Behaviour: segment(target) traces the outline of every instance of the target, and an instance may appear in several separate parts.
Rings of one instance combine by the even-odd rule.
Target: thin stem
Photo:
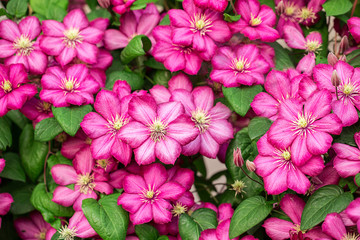
[[[51,153],[52,155],[51,148],[51,143],[49,140],[48,145],[48,152],[45,159],[44,164],[44,170],[43,174],[45,187],[46,192],[48,192],[47,184],[46,171],[47,165],[47,161],[50,155]]]
[[[356,8],[357,2],[357,0],[355,0],[353,4],[351,15],[352,18],[353,16]]]
[[[263,184],[249,176],[242,167],[240,167],[244,174],[251,180],[257,183],[262,186],[263,186]]]
[[[164,0],[163,3],[164,3],[164,7],[166,11],[170,11],[168,10],[170,9],[168,5],[167,0]]]
[[[335,87],[337,100],[339,100],[338,94],[338,90],[336,85]]]
[[[237,15],[237,12],[235,8],[234,4],[232,0],[229,0],[231,6],[235,14]]]
[[[146,75],[145,74],[145,78],[151,83],[155,85],[155,83],[151,78]]]

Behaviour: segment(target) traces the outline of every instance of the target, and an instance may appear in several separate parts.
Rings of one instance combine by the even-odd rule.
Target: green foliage
[[[19,155],[14,153],[8,152],[6,153],[5,153],[3,157],[6,161],[5,167],[4,168],[0,175],[1,178],[5,178],[17,181],[26,182],[26,176],[23,168],[22,167]]]
[[[69,1],[67,0],[30,0],[30,5],[33,11],[41,16],[42,18],[47,19],[53,19],[58,21],[62,21],[62,20],[67,13],[67,9]]]
[[[284,70],[290,68],[294,68],[294,66],[289,55],[289,50],[285,49],[279,44],[276,42],[272,42],[274,43],[269,43],[270,46],[274,48],[275,52],[275,68],[278,70]]]
[[[228,13],[224,13],[224,20],[227,22],[235,22],[239,20],[240,20],[241,16],[242,15],[235,15],[235,16],[227,14]]]
[[[250,122],[248,127],[248,131],[250,139],[253,140],[264,135],[269,129],[272,123],[272,121],[267,118],[259,117],[254,117]]]
[[[156,228],[148,224],[143,224],[139,225],[136,225],[135,228],[135,232],[136,234],[139,238],[139,240],[157,240],[159,236],[159,233]]]
[[[49,141],[62,132],[63,132],[63,129],[62,128],[56,120],[55,118],[47,118],[45,119],[44,119],[37,124],[35,128],[35,140],[38,141]]]
[[[7,12],[12,15],[16,17],[16,18],[20,18],[24,16],[26,14],[28,6],[28,0],[10,0],[7,5]]]
[[[127,64],[137,57],[145,55],[147,51],[151,50],[151,45],[152,45],[150,40],[147,36],[143,35],[138,35],[133,38],[123,50],[120,55],[121,61],[125,64]]]
[[[335,16],[347,13],[352,8],[352,4],[350,0],[327,0],[323,5],[323,7],[325,11],[327,16]]]
[[[12,145],[12,135],[10,125],[5,119],[4,117],[2,118],[0,118],[0,150],[4,150]]]

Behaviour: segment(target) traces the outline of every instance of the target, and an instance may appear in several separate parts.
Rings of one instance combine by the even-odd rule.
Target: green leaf
[[[86,4],[88,5],[91,10],[97,9],[95,8],[99,5],[98,4],[97,0],[86,0]]]
[[[62,127],[59,124],[56,120],[55,118],[47,118],[45,119],[44,119],[37,124],[35,128],[35,140],[38,141],[43,141],[43,142],[52,140],[52,139],[63,131]]]
[[[134,58],[145,55],[147,51],[151,50],[151,42],[149,38],[147,36],[143,35],[138,35],[134,37],[122,51],[120,56],[121,60],[124,64],[127,64],[131,62]]]
[[[245,116],[249,109],[250,109],[250,105],[254,98],[258,93],[262,92],[263,88],[259,85],[249,86],[244,86],[240,88],[229,88],[223,87],[223,93],[225,97],[235,111],[237,113],[241,116]]]
[[[152,57],[150,58],[144,62],[144,65],[151,68],[159,70],[167,70],[162,63],[158,62]]]
[[[6,118],[0,118],[0,150],[4,150],[12,145],[12,136],[11,129],[9,123],[4,119]]]
[[[301,217],[301,230],[306,230],[311,228],[317,225],[322,222],[325,218],[327,214],[335,212],[339,213],[345,209],[350,203],[353,199],[352,193],[348,192],[344,193],[343,189],[338,186],[334,185],[328,185],[319,189],[311,196],[306,204]]]
[[[58,108],[52,107],[52,111],[55,118],[65,132],[72,136],[74,136],[77,132],[80,127],[80,124],[86,114],[92,111],[92,109],[91,105],[82,105],[84,106],[80,106],[64,107]]]
[[[242,15],[237,15],[233,16],[226,13],[224,13],[224,20],[227,22],[235,22],[239,20],[240,20],[241,16]]]
[[[7,18],[11,18],[13,17],[9,14],[7,12],[5,8],[1,8],[0,11],[0,16],[6,16]]]
[[[55,20],[60,22],[63,21],[64,17],[67,15],[67,11],[61,7],[53,4],[54,5],[50,5],[49,8],[46,9],[46,13],[45,17],[48,19],[50,19]]]
[[[10,0],[7,5],[7,9],[8,13],[18,18],[19,18],[25,15],[28,7],[28,1],[26,0]]]
[[[230,239],[234,238],[244,233],[250,229],[263,221],[270,213],[272,209],[272,205],[266,203],[264,197],[260,196],[256,196],[249,198],[240,203],[240,204],[236,209],[230,223],[229,233]]]
[[[136,10],[145,8],[148,3],[153,3],[159,1],[157,0],[139,0],[135,1],[131,7],[131,10]]]
[[[182,214],[179,219],[179,223],[178,226],[180,235],[182,240],[198,240],[200,236],[201,229],[199,225],[194,222],[192,218],[188,215],[186,214]]]
[[[272,0],[259,0],[260,4],[262,5],[266,5],[270,7],[275,11],[275,2]]]
[[[30,197],[35,186],[36,185],[28,184],[16,181],[12,181],[4,185],[1,186],[0,192],[6,192],[10,193],[14,200],[15,201],[11,204],[11,208],[10,210],[12,214],[17,214],[15,215],[24,214],[30,212],[34,210],[34,208],[30,201]]]
[[[155,84],[160,85],[164,85],[162,86],[168,87],[168,82],[171,78],[171,72],[167,70],[157,70],[154,75],[153,79],[155,83]]]
[[[327,16],[335,16],[347,13],[352,7],[352,4],[350,0],[327,0],[323,5],[323,7],[325,11]]]
[[[32,124],[27,124],[24,128],[20,136],[20,141],[19,146],[20,152],[20,156],[22,164],[26,173],[34,183],[43,171],[44,163],[48,151],[48,147],[46,143],[40,142],[34,140],[34,132]]]
[[[97,18],[105,18],[109,19],[111,18],[111,14],[105,9],[101,8],[99,9],[97,9],[92,11],[88,14],[87,15],[88,20],[91,21]]]
[[[72,161],[71,160],[66,158],[59,152],[58,151],[55,155],[51,155],[48,160],[47,163],[48,168],[51,169],[54,165],[59,164],[61,164],[72,165]]]
[[[272,43],[269,43],[270,46],[274,48],[275,52],[275,68],[278,70],[282,70],[290,68],[294,68],[294,66],[289,56],[289,51],[285,49],[279,44],[276,42]]]
[[[152,226],[148,224],[142,224],[140,225],[135,225],[135,232],[136,234],[139,238],[139,240],[157,240],[159,236],[158,230]]]
[[[120,206],[117,204],[117,200],[121,193],[117,193],[109,195],[103,197],[98,201],[91,198],[83,200],[82,204],[82,208],[85,215],[90,224],[100,237],[105,240],[111,240],[116,239],[118,240],[125,239],[129,221],[128,213]]]
[[[216,212],[210,209],[206,208],[201,208],[197,210],[191,215],[191,217],[199,226],[202,231],[206,230],[207,229],[216,228],[218,223],[217,220],[217,216]]]
[[[259,117],[254,117],[250,122],[248,127],[248,131],[250,139],[253,140],[264,135],[269,129],[272,123],[272,121],[267,118]]]
[[[159,24],[160,26],[163,25],[170,25],[170,21],[169,16],[167,13],[160,22]]]
[[[355,175],[354,180],[355,184],[359,187],[360,187],[360,173],[359,173]]]
[[[360,127],[360,122],[357,122],[357,123],[353,125],[348,127],[344,127],[340,135],[338,136],[334,136],[334,143],[341,143],[349,145],[354,147],[358,147],[357,146],[354,139],[354,134],[359,131]]]
[[[162,235],[164,236],[160,236],[157,240],[169,240],[168,236]]]
[[[12,153],[8,152],[10,153],[5,153],[3,157],[6,161],[5,167],[1,173],[0,172],[0,177],[9,179],[17,181],[26,182],[26,176],[21,164],[20,158],[18,154]]]
[[[57,217],[70,217],[73,215],[74,211],[71,207],[66,207],[59,205],[52,201],[53,196],[52,193],[46,191],[44,183],[39,183],[35,188],[32,193],[30,200],[34,207],[39,211],[40,211],[43,216],[44,220],[49,223],[52,224],[53,227],[57,229],[61,226],[61,222],[59,218]],[[54,225],[57,226],[58,227],[54,227]]]
[[[13,122],[21,129],[23,129],[26,124],[30,122],[29,121],[19,110],[10,110],[6,115],[6,117],[10,119]]]
[[[132,90],[137,90],[142,89],[142,88],[144,84],[144,80],[141,76],[137,74],[132,72],[122,71],[113,71],[109,74],[107,75],[106,88],[112,90],[114,83],[118,80],[125,80],[130,85]]]
[[[30,5],[33,11],[44,16],[46,16],[49,8],[54,8],[54,6],[57,6],[65,10],[67,9],[69,1],[67,0],[30,0]]]

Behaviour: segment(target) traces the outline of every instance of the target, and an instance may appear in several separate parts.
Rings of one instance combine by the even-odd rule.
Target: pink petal
[[[201,141],[200,150],[200,154],[201,154],[209,158],[216,158],[216,156],[219,151],[219,144],[217,143],[209,132],[205,132],[200,135]]]
[[[256,173],[261,176],[264,177],[266,177],[273,173],[277,168],[278,166],[276,163],[276,159],[273,157],[267,156],[263,156],[259,155],[255,158],[254,162],[256,166]]]
[[[58,186],[54,191],[52,201],[63,206],[68,207],[72,206],[77,198],[80,196],[80,192],[72,190],[72,189],[62,186]]]
[[[215,120],[217,121],[212,121],[208,129],[209,132],[214,139],[217,143],[222,144],[227,141],[233,138],[233,134],[234,134],[232,125],[231,124],[231,123],[225,120]]]
[[[64,47],[60,54],[55,58],[62,66],[64,66],[71,62],[76,56],[76,49],[71,47],[70,48],[66,47]]]
[[[182,146],[182,154],[186,156],[189,156],[194,155],[200,151],[201,142],[201,138],[199,134],[194,140],[187,144]]]
[[[277,119],[271,126],[268,132],[268,138],[271,143],[279,148],[284,149],[288,147],[289,147],[296,137],[296,136],[292,130],[292,127],[291,122],[281,119]]]
[[[21,34],[17,24],[10,20],[6,19],[0,22],[0,37],[11,42],[13,42],[17,39],[16,38],[20,37]]]
[[[136,213],[132,214],[130,214],[130,218],[131,222],[135,225],[141,224],[149,222],[153,219],[152,210],[152,205],[150,204],[143,204]]]
[[[282,199],[280,203],[280,206],[282,210],[286,213],[295,224],[300,224],[302,212],[305,206],[305,202],[299,197],[295,195],[291,194],[286,194]]]
[[[222,119],[226,120],[230,117],[232,112],[231,112],[229,108],[220,102],[218,102],[209,112],[209,113],[211,116],[212,121],[220,120]]]
[[[296,168],[297,169],[290,169],[290,171],[288,173],[287,184],[288,182],[288,187],[293,190],[299,194],[305,194],[309,188],[310,188],[311,184],[309,180],[300,170]]]
[[[355,107],[352,103],[353,102],[346,100],[348,99],[339,99],[341,100],[337,100],[333,101],[331,105],[334,113],[338,116],[342,123],[344,127],[346,126],[350,126],[357,122],[359,118],[357,111]]]
[[[342,125],[340,119],[334,114],[330,114],[317,121],[313,124],[317,127],[314,128],[318,131],[320,131],[327,132],[327,133],[339,135],[341,133],[342,129]]]
[[[264,227],[267,235],[272,239],[276,239],[283,240],[291,238],[289,233],[291,229],[292,230],[294,226],[294,224],[288,221],[272,217],[272,218],[267,219],[262,226]]]
[[[96,99],[94,106],[96,110],[96,111],[100,113],[105,119],[109,121],[114,119],[117,115],[121,116],[121,108],[120,101],[115,93],[111,91],[107,90],[102,90],[97,94]]]
[[[48,62],[47,56],[42,52],[40,51],[35,51],[35,50],[31,52],[31,53],[27,58],[28,60],[30,73],[31,72],[35,74],[42,74],[45,72]]]
[[[329,91],[333,91],[335,90],[333,85],[331,83],[331,78],[333,70],[334,70],[332,66],[327,64],[319,64],[314,67],[313,72],[314,79],[320,88],[321,89],[328,89]]]
[[[1,58],[5,58],[9,57],[13,55],[17,52],[17,50],[13,48],[13,43],[9,41],[1,39],[0,40],[0,56]]]
[[[78,176],[74,168],[74,167],[68,165],[62,164],[57,164],[51,168],[51,173],[54,180],[57,184],[64,185],[64,186],[67,185],[76,183],[77,181]]]
[[[343,239],[344,235],[346,235],[347,232],[339,214],[337,213],[332,213],[327,215],[322,226],[322,231],[332,237],[336,239]]]
[[[96,200],[97,198],[97,194],[95,192],[91,191],[91,192],[86,193],[88,194],[83,194],[81,193],[77,199],[76,199],[74,203],[73,208],[76,211],[82,211],[82,201],[85,199],[92,198]],[[75,190],[76,188],[78,186],[75,186]]]
[[[90,138],[95,139],[93,138],[98,138],[108,133],[109,129],[107,126],[108,122],[101,116],[95,112],[91,112],[86,115],[81,123],[81,126],[84,131]]]
[[[179,184],[174,182],[168,182],[164,184],[158,189],[160,192],[161,193],[157,196],[160,198],[163,198],[169,200],[175,201],[179,199],[185,192],[185,188]]]
[[[256,115],[269,118],[276,118],[279,108],[278,109],[279,102],[275,100],[272,96],[267,93],[263,92],[257,94],[251,104],[252,109],[253,109],[256,114]]]
[[[284,37],[286,42],[289,47],[297,49],[305,49],[305,46],[306,42],[304,37],[302,33],[296,28],[292,26],[289,25],[284,27]]]
[[[88,147],[81,149],[76,155],[74,161],[73,159],[73,164],[74,168],[78,174],[83,174],[81,175],[89,174],[91,173],[93,168],[95,164],[89,147]],[[64,185],[66,184],[61,184]]]
[[[322,90],[322,91],[316,93],[309,98],[306,102],[304,106],[304,112],[311,114],[311,115],[317,119],[319,119],[329,114],[331,110],[331,106],[330,105],[332,98],[330,92],[326,90]]]
[[[56,56],[60,55],[63,51],[65,47],[64,43],[63,45],[63,39],[62,41],[61,37],[51,37],[45,36],[41,38],[39,42],[41,50],[45,53],[49,55]],[[73,51],[73,55],[75,52],[76,51]],[[49,19],[48,21],[50,21]]]
[[[194,98],[194,103],[196,107],[203,110],[207,112],[213,107],[214,103],[214,95],[212,89],[209,87],[198,87],[193,90],[192,94]]]
[[[193,87],[191,82],[188,76],[182,73],[180,73],[170,79],[168,83],[168,88],[171,92],[177,89],[183,89],[188,91],[191,92]]]
[[[164,166],[158,163],[155,163],[148,166],[144,167],[144,178],[146,185],[146,186],[150,186],[154,189],[156,190],[160,188],[166,181],[168,177],[166,170]]]
[[[299,99],[295,99],[289,98],[291,99],[287,99],[280,104],[279,111],[279,117],[282,118],[286,119],[290,121],[296,120],[300,112],[301,115],[303,107]]]
[[[11,207],[11,203],[15,202],[14,201],[12,197],[9,193],[0,193],[0,215],[4,215],[8,213]]]
[[[157,104],[169,102],[171,95],[170,91],[165,87],[161,85],[155,85],[149,90],[151,95],[152,95],[155,100]]]
[[[87,42],[82,42],[82,43],[77,45],[76,49],[77,55],[78,58],[83,61],[90,64],[94,64],[97,62],[98,48],[93,44],[91,44]]]
[[[175,120],[170,123],[167,129],[167,135],[173,139],[180,143],[180,145],[184,145],[195,139],[198,134],[199,134],[199,130],[195,127],[193,122],[192,122],[188,116],[184,115],[182,115]]]
[[[181,152],[181,145],[175,140],[170,137],[165,137],[167,138],[156,143],[155,150],[156,157],[162,162],[165,164],[174,164],[177,158],[180,156]]]
[[[162,224],[166,223],[171,221],[172,215],[170,211],[168,210],[171,208],[171,204],[168,202],[162,199],[159,199],[153,203],[152,206],[153,218],[155,223]]]
[[[29,37],[30,40],[34,40],[41,32],[40,22],[37,17],[33,16],[28,16],[20,21],[19,25],[19,29],[21,33],[22,34]]]
[[[150,124],[156,117],[156,104],[153,98],[146,96],[140,96],[138,97],[133,97],[129,104],[129,113],[131,117],[144,124]]]
[[[276,195],[281,193],[287,190],[287,170],[286,170],[282,168],[277,168],[269,175],[265,177],[264,178],[264,185],[265,189],[268,193],[269,194]]]
[[[150,130],[146,126],[141,123],[133,121],[129,123],[122,127],[119,133],[119,137],[126,142],[133,148],[136,148],[140,146],[146,140],[150,137]]]
[[[85,28],[89,25],[89,22],[86,16],[83,11],[79,9],[77,9],[70,11],[65,17],[63,21],[63,22],[67,29],[74,28],[81,30]]]
[[[87,27],[80,32],[81,36],[83,36],[86,41],[87,42],[91,44],[96,44],[100,42],[103,39],[104,35],[104,31],[99,30],[98,28],[92,27]]]
[[[344,159],[339,157],[335,157],[334,162],[334,167],[337,171],[340,176],[344,178],[351,177],[349,176],[354,176],[358,173],[360,172],[360,162],[359,160],[355,161],[347,160],[349,159]]]
[[[267,92],[271,95],[276,99],[281,101],[282,100],[288,98],[291,94],[291,88],[290,81],[285,73],[279,71],[273,70],[266,76],[266,81],[264,86]]]
[[[104,39],[105,47],[110,50],[113,50],[122,48],[126,47],[129,41],[129,38],[121,32],[117,30],[113,29],[109,29],[105,31]]]
[[[144,189],[145,189],[147,185],[145,182],[143,177],[136,175],[129,175],[124,178],[123,187],[125,192],[131,194],[141,194]]]
[[[310,153],[311,153],[314,155],[318,155],[326,153],[327,151],[331,146],[332,140],[333,140],[330,134],[322,132],[318,132],[314,133],[312,132],[308,132],[307,139],[307,147]]]
[[[175,102],[170,102],[166,103],[163,103],[158,105],[157,112],[159,119],[165,123],[170,123],[176,119],[184,113],[184,109],[181,103]]]
[[[304,135],[300,135],[296,137],[291,146],[291,160],[296,166],[300,166],[306,163],[312,156],[312,155],[309,151],[307,145],[307,139]]]
[[[132,150],[130,146],[124,142],[119,139],[116,139],[112,149],[111,150],[111,154],[120,162],[126,166],[130,163],[132,154]]]
[[[58,37],[57,39],[61,40],[63,39],[59,39],[64,36],[64,31],[66,30],[64,24],[54,20],[46,20],[42,21],[42,30],[45,36]]]
[[[345,144],[340,143],[336,143],[332,146],[336,153],[339,158],[349,159],[350,160],[355,161],[359,160],[360,152],[358,148],[350,146]]]
[[[314,156],[306,162],[307,163],[303,165],[299,167],[298,167],[303,173],[308,175],[311,176],[316,176],[320,174],[324,168],[324,161],[322,157],[320,156]]]
[[[155,161],[155,142],[150,138],[149,138],[144,142],[138,148],[134,149],[135,158],[136,162],[140,165],[146,165],[151,163]]]
[[[118,205],[122,205],[123,208],[127,211],[131,213],[134,213],[138,211],[140,207],[144,204],[139,195],[140,194],[134,194],[122,193],[118,199]]]

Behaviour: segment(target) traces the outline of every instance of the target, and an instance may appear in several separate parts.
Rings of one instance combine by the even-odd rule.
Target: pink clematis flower
[[[14,225],[17,232],[21,239],[26,240],[42,239],[47,240],[51,240],[53,234],[55,229],[51,227],[51,225],[44,220],[42,216],[39,212],[32,212],[29,217],[22,217],[18,218],[14,221]],[[52,229],[51,231],[49,230]]]
[[[45,72],[47,65],[47,57],[41,50],[38,43],[35,39],[40,35],[41,29],[39,19],[33,16],[28,16],[20,21],[18,24],[10,20],[4,20],[0,22],[0,39],[0,49],[0,58],[5,58],[5,65],[9,65],[19,63],[24,64],[26,70],[34,74],[42,74]]]
[[[242,16],[239,21],[231,23],[229,25],[233,33],[239,32],[243,34],[251,40],[259,39],[265,42],[273,42],[279,38],[280,38],[279,34],[277,30],[273,28],[276,23],[276,16],[270,6],[264,5],[261,6],[259,0],[237,0],[235,6],[236,12]]]
[[[54,117],[52,113],[51,106],[51,104],[47,102],[41,100],[35,97],[33,97],[23,105],[23,106],[20,110],[21,113],[30,120],[35,124],[39,122],[44,119]]]
[[[91,75],[89,75],[89,72],[85,65],[81,64],[77,64],[68,68],[65,73],[62,69],[58,67],[51,67],[47,69],[46,73],[42,76],[41,83],[43,88],[40,93],[41,100],[48,102],[52,104],[56,107],[66,107],[72,105],[79,105],[93,104],[94,102],[93,94],[95,94],[99,89],[99,85]]]
[[[357,148],[345,144],[339,143],[335,143],[332,148],[336,151],[336,156],[334,160],[334,167],[337,171],[340,176],[344,178],[351,176],[355,176],[356,174],[360,172],[360,158],[359,160],[360,152],[360,132],[356,133],[355,132],[354,138],[357,145]]]
[[[161,18],[159,12],[154,4],[148,4],[146,8],[147,9],[132,11],[124,14],[120,19],[121,24],[119,30],[113,29],[109,29],[105,31],[104,40],[106,48],[110,50],[118,49],[126,47],[133,37],[140,35],[144,35],[148,36],[153,44],[155,44],[155,40],[152,34],[153,29],[157,26]]]
[[[211,9],[215,11],[222,12],[224,12],[228,4],[228,0],[194,0],[194,3],[197,7],[207,9],[207,8]]]
[[[255,45],[248,44],[237,47],[233,50],[229,47],[223,47],[219,48],[215,56],[213,57],[212,62],[213,69],[209,77],[214,81],[222,84],[226,87],[237,87],[243,85],[264,84],[264,74],[270,70],[270,66],[260,54],[258,49]]]
[[[112,8],[114,12],[115,12],[121,15],[130,10],[131,5],[137,0],[111,0],[111,4],[115,7]]]
[[[296,165],[293,159],[294,157],[289,149],[280,149],[273,146],[268,140],[268,134],[266,133],[257,143],[259,154],[255,159],[254,162],[256,166],[256,173],[264,179],[264,185],[268,194],[277,195],[287,190],[288,188],[293,190],[300,194],[305,194],[311,185],[309,179],[305,175],[314,176],[320,174],[324,167],[324,161],[321,156],[313,156],[304,164],[300,166]]]
[[[339,213],[332,213],[327,215],[322,226],[322,231],[332,237],[332,239],[339,240],[354,240],[358,239],[359,235],[355,232],[348,232],[345,227],[344,223]]]
[[[329,185],[336,185],[338,184],[340,180],[340,176],[338,174],[336,170],[333,166],[333,162],[329,162],[325,167],[321,173],[316,176],[311,178],[312,185],[309,190],[308,192],[311,194],[318,189],[324,186]]]
[[[182,70],[186,73],[192,75],[196,75],[200,69],[202,61],[202,55],[191,46],[175,44],[172,40],[171,35],[172,30],[170,26],[159,26],[154,29],[153,34],[156,41],[156,45],[154,46],[152,54],[156,60],[164,64],[167,69],[173,72]]]
[[[134,120],[121,128],[120,133],[120,138],[124,140],[134,149],[135,159],[139,165],[149,164],[155,161],[155,157],[165,164],[174,164],[176,160],[180,155],[183,146],[195,139],[198,134],[198,129],[194,127],[194,125],[190,118],[184,114],[184,109],[181,103],[175,102],[164,103],[157,105],[154,99],[148,96],[141,96],[137,97],[133,97],[129,104],[129,114]]]
[[[101,90],[96,99],[94,107],[98,113],[92,112],[87,114],[80,125],[86,134],[92,139],[91,150],[92,154],[96,159],[109,158],[113,156],[118,160],[125,165],[130,164],[132,153],[130,146],[125,142],[120,140],[120,131],[130,120],[125,104],[117,97],[116,93],[106,90]],[[95,129],[94,126],[98,126]]]
[[[319,50],[320,50],[322,43],[322,38],[320,33],[316,31],[311,32],[308,36],[304,37],[302,31],[292,26],[285,26],[284,29],[284,37],[285,41],[289,47],[296,49],[302,49],[308,52],[315,52],[315,53]]]
[[[181,185],[176,182],[171,181],[167,181],[168,177],[165,167],[158,163],[155,163],[143,168],[143,175],[129,175],[124,178],[124,193],[119,198],[117,203],[130,213],[130,220],[135,225],[146,223],[152,220],[156,223],[163,224],[171,221],[172,214],[169,210],[171,209],[171,205],[169,201],[176,201],[180,196],[184,194],[185,190]]]
[[[91,238],[97,235],[95,231],[91,226],[82,211],[76,211],[73,216],[69,219],[69,224],[65,226],[63,226],[58,230],[59,234],[59,239],[74,239],[75,237],[82,238]]]
[[[300,31],[301,31],[301,28],[299,24],[298,14],[301,8],[305,6],[303,1],[301,0],[275,0],[276,6],[276,11],[277,13],[280,17],[276,28],[282,38],[284,34],[284,30],[285,26],[290,26],[294,27]]]
[[[322,4],[324,4],[326,0],[310,0],[307,5],[297,10],[297,16],[298,22],[302,24],[302,25],[309,26],[314,25],[319,19],[319,13],[322,9]]]
[[[0,117],[5,115],[8,111],[13,110],[21,109],[27,100],[33,97],[37,93],[37,89],[34,85],[28,84],[28,80],[27,75],[25,71],[24,65],[20,64],[13,64],[8,67],[0,64]]]
[[[76,56],[82,61],[91,64],[93,64],[97,62],[98,49],[96,45],[98,43],[103,39],[104,32],[95,27],[90,26],[86,16],[82,10],[76,9],[68,13],[68,15],[64,17],[63,24],[54,20],[44,20],[42,23],[42,27],[43,35],[40,40],[40,47],[47,55],[55,56],[56,60],[63,66],[71,62]]]
[[[268,132],[268,136],[269,142],[279,149],[290,149],[291,155],[293,156],[292,161],[296,166],[301,166],[309,160],[313,156],[320,155],[326,153],[331,146],[332,140],[333,140],[331,134],[340,134],[342,130],[342,125],[340,120],[335,114],[331,113],[331,94],[326,89],[313,94],[303,105],[297,99],[289,99],[283,102],[280,107],[278,119],[273,123]]]
[[[53,178],[56,183],[60,185],[54,191],[52,202],[53,201],[56,203],[66,207],[73,206],[75,211],[81,211],[81,205],[83,199],[90,198],[97,199],[98,195],[94,192],[97,191],[107,194],[111,194],[113,192],[113,188],[106,182],[100,181],[95,177],[93,173],[94,161],[88,148],[84,148],[78,153],[73,161],[73,166],[62,164],[58,164],[52,167],[51,172]],[[73,190],[65,186],[75,183],[74,190]]]
[[[176,90],[172,92],[171,100],[179,102],[184,106],[186,114],[191,117],[194,127],[198,128],[198,136],[192,141],[186,145],[183,146],[182,151],[183,154],[189,156],[194,155],[199,152],[203,155],[210,158],[216,158],[220,145],[230,140],[233,136],[233,128],[230,122],[227,119],[231,116],[231,112],[223,103],[218,103],[214,107],[214,93],[210,87],[204,86],[206,87],[197,87],[191,92],[184,90]]]
[[[172,9],[168,12],[169,14],[170,24],[173,30],[172,33],[172,37],[173,43],[178,45],[193,46],[194,49],[200,52],[207,52],[210,58],[214,55],[217,47],[215,43],[226,43],[232,36],[229,28],[227,24],[223,19],[223,15],[219,12],[215,12],[209,9],[204,10],[196,7],[194,4],[193,0],[183,0],[183,6],[184,10],[176,9]]]
[[[92,141],[84,132],[81,128],[80,128],[74,137],[69,136],[62,144],[61,150],[61,154],[65,157],[69,159],[74,159],[77,153],[84,148],[90,146]]]
[[[359,43],[360,41],[360,18],[358,17],[351,17],[347,22],[348,28],[349,26],[349,31],[357,43]]]
[[[263,92],[256,95],[251,105],[252,108],[257,115],[262,117],[266,117],[272,120],[276,120],[278,116],[279,107],[283,101],[290,98],[301,99],[298,93],[299,89],[299,78],[289,78],[287,74],[280,71],[272,70],[267,76],[264,86],[267,93]]]
[[[176,216],[191,208],[195,203],[193,194],[189,191],[194,183],[194,173],[191,169],[181,168],[177,166],[174,166],[168,170],[168,179],[167,181],[175,182],[179,184],[184,187],[185,191],[183,195],[178,199],[174,202],[173,207],[172,213]],[[177,210],[181,210],[179,212],[175,211]]]
[[[280,207],[291,220],[292,222],[278,218],[272,217],[266,220],[262,226],[265,228],[266,234],[272,239],[281,240],[290,239],[288,238],[295,239],[330,239],[327,235],[323,233],[319,227],[314,228],[310,230],[305,233],[300,230],[301,217],[303,210],[305,206],[305,202],[299,197],[295,195],[291,194],[287,194],[280,200]],[[297,238],[301,236],[304,238]]]
[[[332,101],[331,105],[334,113],[340,118],[344,126],[348,126],[352,125],[358,121],[359,117],[357,113],[357,109],[360,109],[360,68],[354,68],[347,63],[343,61],[339,61],[333,66],[326,64],[318,64],[314,69],[314,79],[320,89],[325,89],[329,90],[332,94]],[[340,79],[340,83],[338,87],[337,86],[338,95],[336,95],[336,90],[331,80],[334,69],[338,75]]]
[[[352,221],[355,223],[356,223],[358,229],[360,229],[360,198],[356,198],[358,199],[353,200],[346,209],[345,212],[346,214],[350,219]]]

